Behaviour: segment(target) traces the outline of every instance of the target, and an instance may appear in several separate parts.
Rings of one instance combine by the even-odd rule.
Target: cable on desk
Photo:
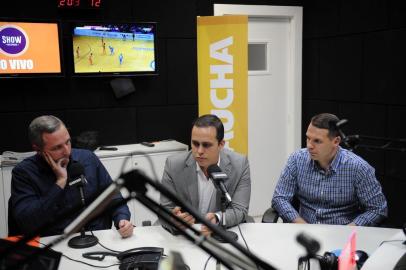
[[[240,223],[238,223],[237,226],[239,230],[241,236],[243,240],[248,251],[251,252],[244,236],[240,227]],[[236,218],[237,218],[236,212],[234,207],[233,206],[232,204],[231,207],[233,211]],[[259,269],[258,265],[256,265],[257,269]]]
[[[98,243],[100,246],[109,251],[117,253],[119,253],[122,251],[119,251],[108,248],[102,244],[101,243],[99,239]],[[93,232],[94,231],[90,231],[92,235],[94,235]]]
[[[95,265],[79,260],[78,260],[71,258],[68,256],[64,254],[62,254],[62,256],[72,261],[84,264],[92,267],[101,268],[109,268],[113,266],[121,265],[121,263],[118,263],[105,266],[101,266]]]
[[[381,242],[379,246],[380,246],[385,243],[392,242],[401,242],[405,240],[396,239],[398,240],[386,240],[382,242]]]
[[[69,260],[80,263],[93,267],[100,268],[110,268],[110,267],[119,265],[122,263],[111,264],[113,265],[101,266],[95,265],[88,263],[84,261],[78,260],[71,258],[68,256],[62,253],[61,253],[63,257],[67,258]],[[37,240],[33,240],[39,243],[40,245],[45,246],[47,245]],[[52,248],[48,248],[53,251],[58,252]],[[92,233],[93,235],[93,232]]]
[[[206,270],[206,268],[208,264],[208,263],[212,257],[211,254],[206,261],[204,266],[203,270]]]
[[[126,252],[124,251],[119,251],[111,249],[100,243],[100,241],[98,241],[98,244],[105,249],[112,252],[119,253]],[[165,257],[169,256],[163,253],[161,256],[163,258],[167,258]],[[93,235],[93,231],[90,231],[92,235]]]
[[[248,251],[250,252],[250,250],[244,236],[243,236],[240,226],[239,222],[237,225],[237,226],[239,230],[241,236],[243,240]],[[237,217],[235,209],[232,204],[231,207],[234,213],[236,220],[237,218]]]

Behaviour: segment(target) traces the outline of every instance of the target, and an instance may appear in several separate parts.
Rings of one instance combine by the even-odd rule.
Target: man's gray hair
[[[52,115],[45,115],[35,118],[30,124],[28,130],[28,134],[31,145],[35,145],[41,149],[43,149],[44,145],[43,139],[42,137],[43,133],[52,133],[59,129],[63,124],[64,127],[64,123],[58,118]]]

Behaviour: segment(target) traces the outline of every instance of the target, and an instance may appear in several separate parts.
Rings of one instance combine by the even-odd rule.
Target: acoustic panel
[[[305,38],[336,35],[339,31],[339,23],[340,19],[339,14],[339,9],[341,1],[337,0],[326,1],[320,0],[314,0],[312,1],[304,1],[303,5],[304,7],[303,26],[303,34]]]
[[[193,120],[198,116],[197,107],[196,105],[187,105],[183,106],[163,107],[152,107],[138,108],[137,115],[137,121],[141,127],[137,131],[137,142],[146,141],[151,141],[169,139],[173,139],[186,144],[190,144],[190,137]]]
[[[320,97],[324,99],[343,101],[357,101],[360,99],[361,79],[362,49],[362,38],[359,36],[348,36],[344,37],[327,38],[320,41]]]
[[[135,143],[136,139],[137,126],[142,127],[142,123],[138,123],[136,117],[136,108],[111,108],[108,110],[102,109],[66,111],[67,119],[66,124],[70,129],[71,135],[72,137],[77,136],[83,132],[88,131],[97,131],[100,145],[115,145]]]
[[[196,40],[188,39],[169,39],[167,45],[168,52],[167,56],[168,62],[168,103],[173,105],[182,104],[197,104],[197,55]],[[182,56],[178,53],[182,51]]]

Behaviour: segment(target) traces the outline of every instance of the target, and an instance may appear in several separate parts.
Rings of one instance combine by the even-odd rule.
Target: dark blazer
[[[42,236],[57,235],[62,234],[65,228],[79,215],[82,210],[80,194],[78,188],[66,184],[65,188],[63,189],[56,185],[56,177],[50,166],[40,155],[37,154],[27,158],[18,164],[12,171],[10,211],[21,233],[25,234],[37,230],[42,226],[46,225],[39,234]],[[90,204],[94,199],[112,183],[111,177],[97,156],[92,152],[88,150],[72,148],[71,157],[71,161],[76,161],[82,164],[84,168],[84,172],[87,182],[83,188],[86,205]],[[122,205],[112,210],[107,210],[97,218],[86,224],[85,230],[93,230],[110,229],[113,221],[117,228],[121,219],[130,220],[130,213],[127,205]],[[116,194],[113,199],[111,205],[119,202],[123,199],[120,194]],[[71,213],[73,209],[78,209],[72,213]]]

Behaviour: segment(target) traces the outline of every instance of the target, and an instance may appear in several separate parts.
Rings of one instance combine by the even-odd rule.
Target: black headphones
[[[332,252],[325,252],[324,255],[319,257],[320,266],[322,270],[337,270],[338,268],[338,258],[336,254]],[[369,257],[367,253],[361,250],[356,250],[355,254],[356,266],[357,264],[357,269],[360,269],[368,258]]]
[[[330,252],[325,252],[324,255],[319,257],[319,261],[321,269],[322,270],[337,270],[338,268],[338,258],[334,253]]]

